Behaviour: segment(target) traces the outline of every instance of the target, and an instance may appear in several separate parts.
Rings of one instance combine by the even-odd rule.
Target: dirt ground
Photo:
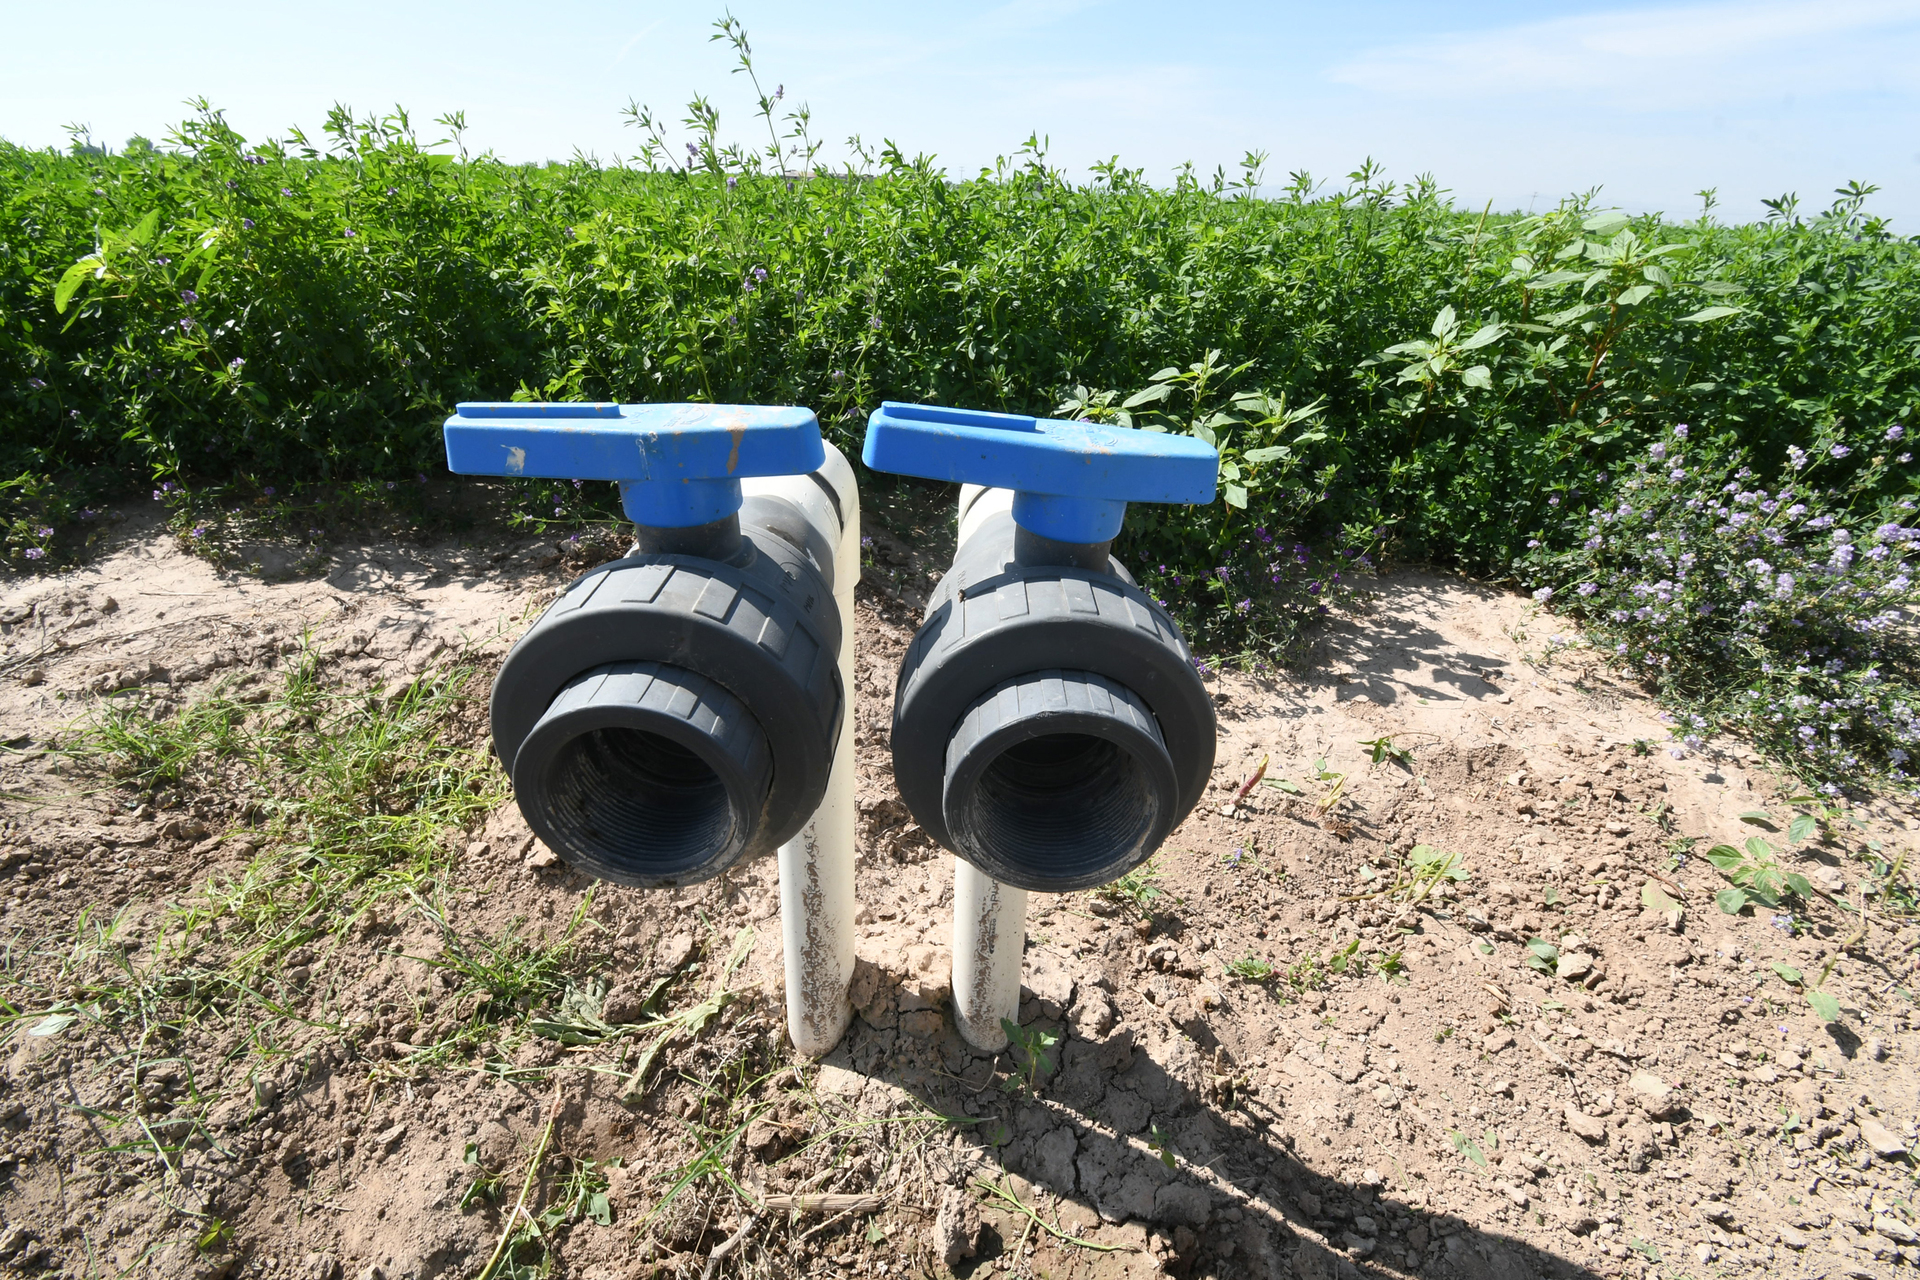
[[[1509,593],[1412,570],[1381,578],[1370,610],[1330,624],[1303,673],[1209,676],[1221,722],[1210,796],[1125,893],[1032,896],[1021,1021],[1032,1050],[984,1057],[961,1043],[948,1016],[952,864],[913,825],[890,784],[888,741],[894,675],[925,595],[928,553],[877,527],[859,616],[860,940],[853,1029],[822,1063],[800,1061],[784,1043],[773,862],[688,890],[651,894],[593,885],[556,864],[506,803],[432,838],[442,853],[351,917],[316,921],[224,911],[251,883],[283,884],[326,852],[294,843],[231,771],[152,788],[115,780],[102,758],[62,752],[111,698],[169,724],[214,690],[266,707],[306,652],[328,686],[393,706],[438,671],[472,666],[471,694],[538,607],[605,548],[535,542],[337,545],[326,576],[281,582],[211,569],[158,530],[128,522],[118,547],[71,574],[0,581],[0,929],[7,1036],[0,1061],[0,1266],[48,1274],[390,1280],[499,1275],[1204,1277],[1887,1276],[1917,1264],[1915,926],[1860,907],[1870,840],[1884,859],[1912,845],[1913,818],[1879,803],[1779,856],[1820,890],[1811,903],[1725,915],[1705,847],[1758,837],[1785,847],[1789,793],[1738,747],[1674,759],[1655,707],[1547,638],[1571,630]],[[437,730],[459,750],[485,751],[480,701]],[[1823,1023],[1801,992],[1827,965],[1841,1019]],[[370,820],[406,817],[377,778],[364,791]]]

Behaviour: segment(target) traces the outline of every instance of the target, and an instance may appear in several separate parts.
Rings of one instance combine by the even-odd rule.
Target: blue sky
[[[742,0],[731,9],[749,28],[762,75],[810,108],[830,161],[850,133],[937,155],[953,174],[970,173],[1037,132],[1050,137],[1050,161],[1076,176],[1111,155],[1163,182],[1187,159],[1204,173],[1265,149],[1270,190],[1296,169],[1336,181],[1369,155],[1400,179],[1430,172],[1463,203],[1507,209],[1548,206],[1563,193],[1600,185],[1605,203],[1692,216],[1699,188],[1718,187],[1721,217],[1758,218],[1761,198],[1795,190],[1812,207],[1850,178],[1881,185],[1869,207],[1920,233],[1920,0],[1766,0],[1697,4],[1505,3],[1187,4],[1035,0],[1003,5],[820,3],[803,6]],[[79,11],[42,2],[0,1],[0,137],[34,146],[64,143],[63,125],[81,122],[114,147],[134,132],[160,139],[191,97],[204,94],[250,137],[317,127],[335,101],[365,112],[405,104],[422,127],[450,108],[466,111],[470,144],[512,160],[633,155],[638,139],[619,114],[631,98],[677,121],[692,93],[706,93],[722,111],[722,134],[753,142],[752,96],[725,49],[705,38],[723,6],[555,0],[542,4],[334,1],[323,6],[202,0],[190,6],[102,1]]]

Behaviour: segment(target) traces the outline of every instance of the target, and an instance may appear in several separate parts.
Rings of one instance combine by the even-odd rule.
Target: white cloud
[[[1588,14],[1376,48],[1328,70],[1328,79],[1382,95],[1423,97],[1510,97],[1536,95],[1598,97],[1625,109],[1659,110],[1831,92],[1920,89],[1920,0],[1774,0],[1770,3],[1709,4]]]

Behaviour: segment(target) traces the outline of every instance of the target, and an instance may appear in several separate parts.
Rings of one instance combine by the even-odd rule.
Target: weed
[[[1754,903],[1777,909],[1788,894],[1805,899],[1813,898],[1814,890],[1805,877],[1796,872],[1784,871],[1777,862],[1773,848],[1764,838],[1756,836],[1746,839],[1743,850],[1725,844],[1715,845],[1704,855],[1731,883],[1715,895],[1716,906],[1727,914],[1736,915]]]
[[[1142,920],[1151,920],[1155,914],[1154,904],[1163,894],[1158,885],[1160,873],[1154,861],[1150,859],[1111,883],[1093,891],[1096,897],[1131,910]]]
[[[1274,977],[1277,971],[1273,964],[1250,953],[1240,959],[1223,964],[1224,973],[1247,982],[1261,983],[1267,981]]]
[[[1368,749],[1370,762],[1374,765],[1378,765],[1389,760],[1406,767],[1411,767],[1412,749],[1396,746],[1391,735],[1383,735],[1375,739],[1360,741],[1357,745]]]
[[[1024,1073],[1023,1087],[1029,1095],[1037,1096],[1039,1078],[1051,1072],[1055,1064],[1054,1051],[1062,1041],[1062,1034],[1059,1030],[1041,1026],[1023,1027],[1009,1019],[1001,1018],[1001,1027],[1007,1036],[1016,1062],[1020,1064]]]

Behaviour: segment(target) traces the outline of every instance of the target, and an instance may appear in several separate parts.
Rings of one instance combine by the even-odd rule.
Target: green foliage
[[[1731,883],[1715,895],[1716,906],[1727,914],[1738,914],[1754,902],[1776,910],[1789,894],[1806,900],[1814,896],[1812,886],[1802,874],[1781,869],[1771,845],[1764,838],[1756,836],[1745,840],[1743,849],[1720,843],[1708,850],[1704,856]]]
[[[1063,1034],[1059,1029],[1039,1025],[1024,1027],[1007,1018],[1001,1018],[1000,1024],[1008,1039],[1016,1061],[1023,1071],[1022,1083],[1028,1094],[1037,1094],[1039,1078],[1051,1073],[1056,1062],[1055,1051],[1063,1039]]]
[[[457,114],[424,139],[403,112],[362,118],[336,108],[319,134],[248,141],[204,102],[161,146],[35,151],[0,142],[0,477],[0,535],[15,566],[56,563],[81,543],[98,493],[158,486],[183,536],[224,547],[235,510],[300,524],[315,485],[401,495],[441,469],[440,422],[459,399],[521,397],[805,403],[851,453],[870,409],[885,398],[1097,419],[1213,440],[1221,452],[1220,499],[1202,510],[1135,505],[1116,548],[1209,660],[1282,661],[1301,654],[1305,623],[1354,600],[1379,549],[1566,588],[1673,582],[1625,539],[1586,548],[1585,512],[1643,505],[1643,486],[1734,478],[1749,491],[1804,488],[1805,517],[1873,518],[1916,489],[1893,444],[1920,401],[1920,249],[1864,210],[1874,187],[1852,182],[1812,219],[1788,196],[1758,226],[1626,216],[1578,195],[1537,216],[1461,211],[1432,179],[1397,184],[1369,161],[1331,187],[1299,173],[1278,198],[1257,198],[1257,156],[1240,184],[1183,171],[1163,188],[1112,162],[1079,183],[1051,166],[1037,137],[971,178],[857,139],[837,172],[821,154],[807,111],[764,91],[743,29],[729,18],[716,26],[754,95],[753,144],[727,140],[711,100],[688,103],[685,158],[659,115],[632,107],[642,153],[630,163],[517,166],[465,152]],[[1711,727],[1738,728],[1815,781],[1838,786],[1851,753],[1872,774],[1899,748],[1872,721],[1898,721],[1911,659],[1895,635],[1853,635],[1834,674],[1819,654],[1863,602],[1848,596],[1731,633],[1727,611],[1618,627],[1632,668]],[[1798,696],[1839,704],[1835,691],[1869,701],[1810,758],[1768,707]],[[522,515],[539,528],[612,514],[611,486],[527,485]],[[1695,424],[1684,481],[1634,466],[1681,421]],[[1581,616],[1603,630],[1646,604],[1595,597]],[[1753,558],[1717,532],[1696,577]],[[1820,482],[1804,486],[1793,461],[1812,449],[1824,459]],[[1713,534],[1673,518],[1642,533]],[[1781,680],[1739,684],[1763,660]]]

